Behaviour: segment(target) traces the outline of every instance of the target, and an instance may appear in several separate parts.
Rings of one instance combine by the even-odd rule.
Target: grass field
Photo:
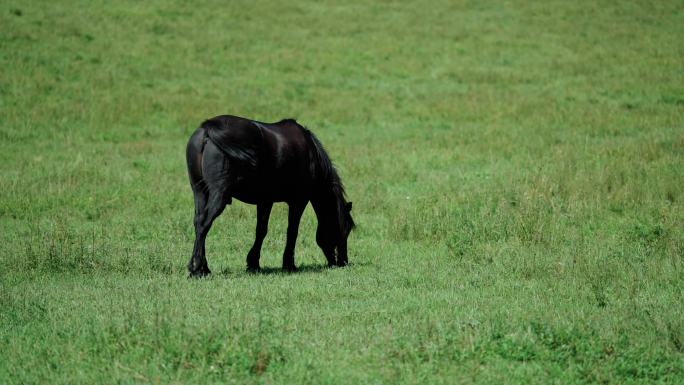
[[[0,384],[152,383],[377,384],[684,383],[684,4],[680,1],[509,1],[351,2],[201,1],[0,1]],[[226,112],[269,122],[292,116],[315,132],[327,147],[345,183],[358,227],[350,238],[350,267],[330,270],[315,243],[315,218],[310,207],[304,214],[296,254],[299,274],[282,274],[279,269],[285,241],[286,206],[276,204],[262,253],[263,275],[246,274],[244,260],[253,240],[256,207],[235,201],[216,222],[206,244],[212,278],[188,281],[185,266],[192,250],[192,197],[183,156],[187,138],[202,120]]]

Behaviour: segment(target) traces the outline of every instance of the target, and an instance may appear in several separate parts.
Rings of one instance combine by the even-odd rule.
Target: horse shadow
[[[226,278],[231,276],[240,275],[245,275],[249,276],[254,275],[256,276],[261,275],[289,275],[310,274],[321,273],[325,271],[329,271],[339,269],[346,269],[353,266],[366,265],[365,263],[351,263],[345,267],[329,266],[326,264],[302,264],[294,271],[288,271],[278,267],[263,267],[256,271],[248,271],[242,270],[232,271],[227,267],[221,269],[217,276],[224,277]]]
[[[221,269],[217,275],[226,278],[237,275],[245,276],[272,275],[294,275],[305,274],[320,273],[329,270],[335,269],[335,267],[330,267],[326,264],[302,264],[294,271],[288,271],[278,267],[261,267],[258,271],[232,270],[227,267]]]
[[[325,271],[334,269],[336,267],[330,267],[326,264],[304,264],[297,267],[296,271],[286,271],[279,267],[262,267],[259,271],[252,273],[258,275],[270,275],[279,274],[283,275],[298,274],[315,273],[319,273]]]

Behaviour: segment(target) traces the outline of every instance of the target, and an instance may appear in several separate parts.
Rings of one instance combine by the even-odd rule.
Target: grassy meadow
[[[194,383],[225,384],[584,384],[684,383],[684,2],[678,1],[351,1],[347,2],[211,1],[0,1],[0,384]],[[349,239],[349,267],[329,270],[315,242],[315,218],[309,206],[303,217],[296,253],[297,274],[280,273],[287,218],[286,205],[276,204],[262,252],[262,275],[245,273],[245,257],[253,241],[256,207],[235,201],[215,223],[206,243],[211,278],[186,280],[186,266],[194,240],[192,195],[187,178],[184,152],[187,138],[202,120],[220,114],[233,114],[270,122],[292,117],[315,132],[327,148],[345,183],[358,227]]]

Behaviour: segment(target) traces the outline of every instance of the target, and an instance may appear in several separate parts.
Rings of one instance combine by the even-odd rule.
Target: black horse
[[[352,203],[345,200],[344,187],[329,157],[321,144],[312,132],[291,119],[269,124],[234,116],[223,115],[207,120],[193,133],[188,142],[186,154],[189,176],[194,196],[195,208],[194,223],[196,236],[192,256],[188,265],[190,276],[200,277],[210,274],[205,255],[205,239],[214,219],[220,215],[227,204],[231,204],[233,198],[257,206],[256,239],[247,256],[247,270],[259,271],[260,250],[267,231],[269,216],[274,202],[286,202],[289,206],[287,240],[283,258],[283,270],[295,271],[294,252],[300,219],[307,204],[311,202],[318,221],[316,240],[325,255],[329,266],[344,266],[348,263],[347,254],[347,238],[354,225],[351,215]]]

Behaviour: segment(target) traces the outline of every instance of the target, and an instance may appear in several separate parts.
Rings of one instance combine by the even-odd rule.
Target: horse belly
[[[246,180],[238,181],[232,190],[231,195],[240,201],[251,204],[256,204],[260,202],[286,202],[295,200],[308,199],[308,190],[305,182],[297,178],[291,178],[285,179],[277,178],[273,178],[266,182],[260,182],[253,180]]]

